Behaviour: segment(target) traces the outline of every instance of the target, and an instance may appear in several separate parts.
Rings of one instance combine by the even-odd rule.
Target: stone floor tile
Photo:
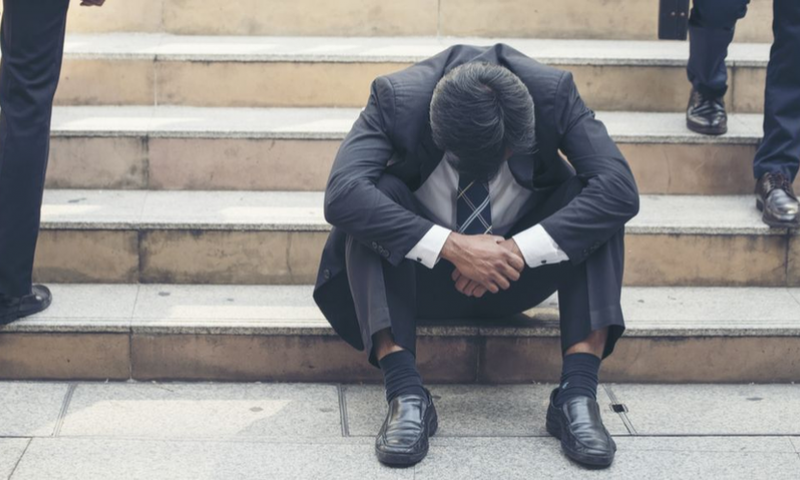
[[[372,445],[352,444],[300,444],[264,442],[224,442],[58,438],[33,441],[17,469],[13,480],[96,480],[114,479],[119,480],[200,480],[299,479],[338,480],[362,479],[399,480],[413,478],[413,470],[390,469],[382,466],[375,460]]]
[[[30,440],[25,438],[0,438],[0,478],[6,479],[10,477],[27,446]]]
[[[274,384],[129,384],[82,384],[76,390],[62,428],[62,434],[69,436],[120,436],[170,438],[288,437],[294,438],[329,437],[342,436],[337,387],[328,385]]]
[[[559,442],[550,438],[485,439],[434,439],[428,458],[416,467],[415,476],[417,480],[433,479],[442,480],[470,478],[479,480],[547,478],[676,479],[694,478],[735,479],[747,478],[794,479],[800,465],[799,457],[780,448],[776,451],[751,451],[752,441],[748,438],[742,445],[739,438],[724,439],[731,446],[727,451],[706,450],[693,439],[671,438],[643,439],[639,437],[626,437],[617,439],[618,450],[614,464],[609,470],[589,471],[571,462],[561,453]]]
[[[646,435],[751,435],[755,434],[778,435],[800,434],[800,385],[651,385],[615,384],[610,386],[619,401],[628,407],[627,415],[638,433]]]
[[[440,385],[431,387],[439,417],[439,436],[475,436],[496,437],[519,436],[546,436],[545,417],[552,385]],[[346,386],[345,391],[349,431],[350,435],[374,436],[378,431],[386,415],[386,405],[383,388],[379,386]],[[601,387],[599,400],[607,428],[613,435],[624,435],[629,434],[618,414],[610,411],[610,401]]]
[[[68,391],[69,385],[62,383],[1,382],[0,387],[0,437],[21,437],[52,436],[63,405],[64,398]]]

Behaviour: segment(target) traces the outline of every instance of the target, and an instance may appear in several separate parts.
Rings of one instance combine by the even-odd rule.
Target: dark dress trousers
[[[334,226],[325,246],[314,293],[317,304],[336,331],[354,347],[372,352],[372,334],[390,327],[397,343],[414,353],[416,319],[493,318],[519,313],[540,303],[555,292],[559,292],[563,349],[583,340],[594,330],[611,326],[606,356],[625,328],[620,302],[624,257],[624,224],[638,212],[638,190],[628,165],[604,127],[581,100],[570,73],[543,65],[502,43],[492,47],[456,46],[405,70],[374,80],[369,101],[339,150],[326,188],[325,217]],[[454,266],[442,259],[433,270],[404,258],[434,224],[421,213],[413,192],[423,184],[445,155],[433,142],[429,120],[429,108],[434,87],[446,73],[465,62],[486,62],[510,68],[528,88],[534,100],[537,144],[534,153],[512,155],[508,162],[515,181],[531,192],[532,207],[517,223],[510,235],[540,223],[571,261],[525,270],[509,290],[477,299],[458,294],[450,277]],[[569,164],[560,156],[559,150],[569,158]]]
[[[0,73],[0,294],[15,297],[30,294],[33,263],[39,228],[41,206],[48,155],[52,104],[60,73],[69,0],[4,0],[0,45],[2,49],[2,63]]]
[[[800,0],[773,0],[773,29],[774,41],[767,70],[764,115],[764,137],[754,160],[754,178],[759,179],[766,173],[783,173],[787,178],[794,179],[800,166],[800,52]],[[723,95],[727,89],[727,73],[725,62],[728,47],[732,40],[736,21],[745,16],[749,0],[695,0],[690,21],[690,56],[688,66],[688,77],[696,89],[716,95]]]

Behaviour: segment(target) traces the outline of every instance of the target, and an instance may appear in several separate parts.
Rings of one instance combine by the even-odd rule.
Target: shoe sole
[[[707,127],[699,127],[694,125],[687,121],[686,125],[688,129],[696,133],[707,135],[711,135],[716,136],[726,134],[728,130],[726,125],[723,129],[718,129]]]
[[[17,320],[33,315],[40,313],[48,308],[52,302],[51,298],[45,302],[40,305],[37,309],[25,312],[16,312],[0,316],[0,325],[7,325]]]
[[[774,228],[800,228],[800,224],[797,220],[789,222],[784,222],[768,217],[764,210],[764,206],[763,202],[760,198],[756,198],[756,207],[762,214],[762,221],[767,225]]]
[[[558,422],[550,418],[548,414],[546,421],[546,429],[549,434],[559,440],[561,444],[562,450],[569,458],[585,466],[599,468],[607,468],[613,463],[614,455],[607,457],[601,457],[588,455],[572,451],[566,447],[563,440],[560,426]]]
[[[428,455],[429,445],[422,451],[413,455],[385,453],[377,451],[376,452],[378,459],[381,463],[387,466],[396,468],[401,467],[410,467],[420,462]],[[433,413],[427,424],[428,436],[429,439],[435,435],[438,429],[438,416],[435,410],[433,406]]]

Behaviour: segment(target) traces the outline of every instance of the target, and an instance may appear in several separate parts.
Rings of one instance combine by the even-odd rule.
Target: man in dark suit
[[[2,63],[0,70],[0,325],[44,310],[51,304],[51,293],[44,285],[32,285],[32,270],[40,220],[40,214],[49,149],[50,124],[53,100],[60,74],[69,0],[4,0],[0,44],[2,51]],[[105,0],[82,0],[83,6],[101,6]]]
[[[524,312],[558,291],[564,363],[561,385],[552,392],[546,427],[571,458],[589,465],[610,466],[616,447],[602,423],[596,397],[600,359],[610,354],[625,328],[620,303],[624,252],[624,224],[638,212],[638,191],[629,167],[605,129],[581,100],[570,73],[547,67],[504,45],[490,47],[456,46],[403,71],[375,79],[368,104],[339,149],[325,193],[325,217],[334,227],[325,247],[313,297],[336,331],[354,347],[367,350],[369,360],[383,370],[389,412],[375,444],[379,461],[395,465],[411,465],[423,459],[438,421],[433,402],[415,366],[416,319],[496,318]]]
[[[800,3],[796,0],[773,0],[773,29],[774,39],[767,71],[764,116],[764,137],[754,159],[754,174],[756,185],[757,208],[762,211],[762,219],[768,225],[776,227],[798,227],[798,200],[791,187],[800,166],[800,54]],[[723,98],[727,89],[727,69],[725,63],[728,47],[732,40],[736,21],[745,16],[749,0],[694,0],[689,24],[690,40],[690,56],[688,66],[688,75],[693,87],[687,111],[687,127],[695,132],[714,135],[724,134],[727,130],[727,117]]]

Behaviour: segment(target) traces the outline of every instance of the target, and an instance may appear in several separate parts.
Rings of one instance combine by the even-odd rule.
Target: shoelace
[[[790,184],[787,178],[781,173],[775,173],[767,176],[767,182],[768,192],[778,189],[784,190],[787,194],[790,193],[789,186],[790,188]]]
[[[710,97],[706,96],[699,92],[696,93],[700,100],[697,105],[693,110],[695,114],[701,115],[705,115],[711,113],[717,113],[721,114],[722,112],[723,105],[720,99],[714,97]]]

